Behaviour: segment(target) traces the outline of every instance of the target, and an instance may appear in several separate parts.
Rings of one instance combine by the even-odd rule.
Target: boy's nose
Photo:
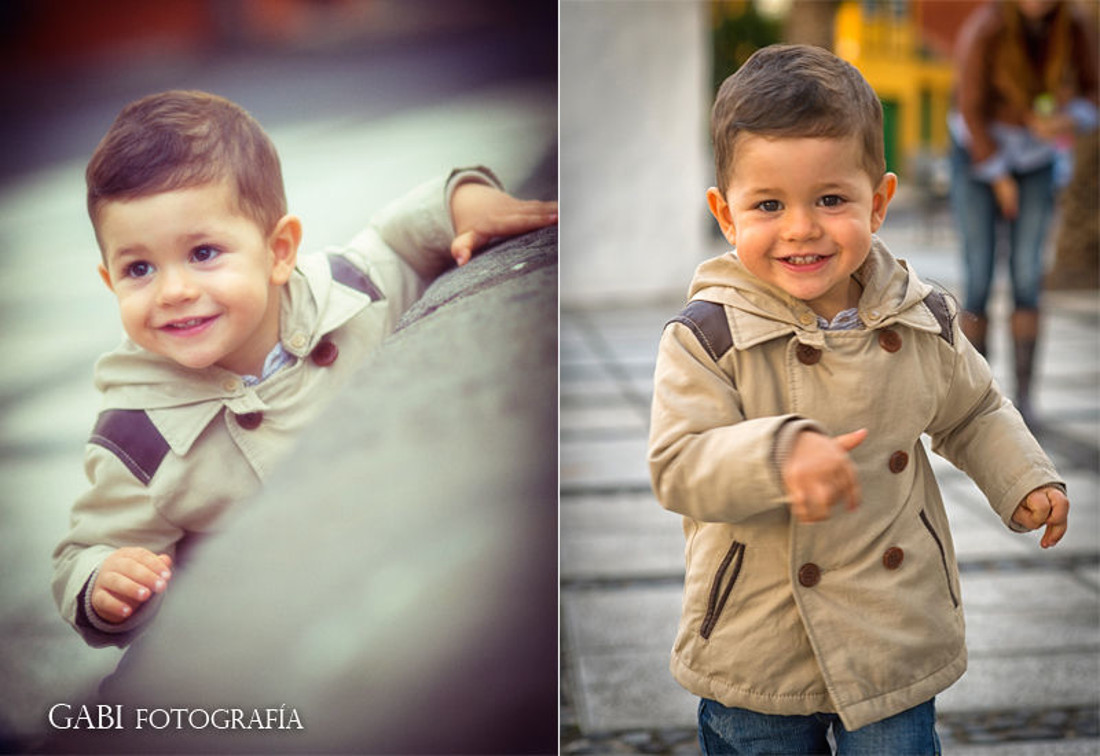
[[[195,298],[197,291],[192,276],[185,270],[171,265],[159,272],[158,300],[161,305],[169,305]]]
[[[796,207],[789,207],[783,218],[782,234],[784,239],[790,241],[798,241],[815,238],[819,230],[816,220],[812,211],[806,208]]]

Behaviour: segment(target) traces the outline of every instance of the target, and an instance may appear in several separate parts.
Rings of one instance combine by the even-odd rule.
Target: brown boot
[[[960,326],[967,339],[983,357],[987,357],[987,348],[986,339],[988,327],[988,319],[983,315],[979,315],[968,311],[964,311],[961,316]]]
[[[1039,310],[1016,310],[1011,317],[1011,330],[1013,341],[1015,361],[1016,395],[1015,404],[1029,427],[1036,429],[1036,422],[1031,401],[1031,391],[1039,324]]]

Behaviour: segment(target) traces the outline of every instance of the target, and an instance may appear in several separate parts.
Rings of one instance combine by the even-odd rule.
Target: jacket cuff
[[[454,169],[446,180],[445,187],[445,205],[451,224],[452,233],[455,232],[453,216],[450,209],[454,193],[462,185],[469,182],[484,184],[503,191],[503,185],[491,170],[483,166],[470,167]]]
[[[154,594],[147,603],[134,612],[128,619],[121,623],[110,623],[102,619],[95,611],[91,602],[92,588],[100,570],[98,566],[90,576],[81,590],[77,603],[76,627],[90,640],[89,636],[114,636],[106,642],[120,645],[127,643],[130,637],[145,621],[145,616],[151,608],[150,604],[158,600],[158,596]]]
[[[825,429],[819,424],[811,420],[795,416],[786,420],[777,430],[774,436],[772,457],[777,479],[782,488],[782,469],[790,454],[796,439],[802,431],[808,431],[826,434]]]

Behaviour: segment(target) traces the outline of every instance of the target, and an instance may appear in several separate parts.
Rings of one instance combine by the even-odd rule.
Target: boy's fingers
[[[96,582],[96,588],[104,590],[114,596],[123,600],[127,599],[138,602],[145,602],[153,595],[154,590],[118,572],[101,573]]]
[[[115,624],[123,622],[133,614],[134,607],[119,597],[106,590],[95,590],[92,597],[92,606],[97,615],[106,621]]]
[[[171,577],[171,558],[164,554],[159,556],[146,549],[137,547],[124,547],[115,552],[111,557],[119,561],[142,566],[151,572],[166,580]],[[128,575],[131,570],[127,569]]]
[[[1059,489],[1046,489],[1045,493],[1050,505],[1050,510],[1046,522],[1046,529],[1040,543],[1043,548],[1049,548],[1057,544],[1067,532],[1069,503],[1064,494]]]
[[[1049,548],[1055,545],[1060,541],[1067,531],[1067,524],[1064,522],[1060,524],[1049,523],[1040,542],[1041,548]]]
[[[857,509],[862,503],[862,493],[858,478],[854,467],[849,466],[848,477],[844,498],[847,503],[847,508],[849,511]]]
[[[113,569],[101,573],[106,579],[113,575],[118,575],[143,586],[156,593],[165,591],[168,579],[165,575],[170,573],[160,560],[156,558],[152,569],[146,562],[133,559],[125,559],[119,561]]]
[[[837,436],[833,439],[847,452],[855,448],[865,440],[868,434],[868,430],[864,428],[853,432]]]
[[[455,237],[451,245],[451,254],[456,263],[461,266],[467,263],[471,258],[474,250],[485,243],[488,239],[483,239],[475,230],[469,230]]]
[[[148,574],[141,573],[145,579],[141,582],[147,582],[150,575],[156,580],[167,581],[171,576],[171,571],[168,566],[164,564],[163,560],[150,552],[146,552],[139,560],[135,560],[138,565],[145,570]]]

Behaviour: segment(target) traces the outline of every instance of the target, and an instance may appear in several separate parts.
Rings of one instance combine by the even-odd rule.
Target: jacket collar
[[[192,370],[142,348],[126,338],[118,348],[100,358],[95,367],[95,384],[103,394],[103,409],[143,409],[176,454],[186,454],[207,425],[225,408],[236,414],[267,410],[263,397],[265,383],[249,388],[234,372],[215,366],[200,370]],[[346,286],[334,286],[330,267],[325,254],[314,254],[302,258],[281,293],[280,316],[280,339],[284,349],[299,359],[306,357],[325,335],[347,322],[371,302],[370,297]]]
[[[751,274],[732,251],[705,262],[697,269],[688,297],[727,305],[734,347],[742,350],[793,333],[801,343],[823,347],[826,333],[818,327],[816,315],[808,305]],[[932,291],[904,262],[893,257],[878,237],[874,236],[868,257],[853,275],[863,288],[858,307],[859,318],[868,329],[884,328],[896,323],[924,331],[939,333],[940,325],[927,308],[916,306]]]

